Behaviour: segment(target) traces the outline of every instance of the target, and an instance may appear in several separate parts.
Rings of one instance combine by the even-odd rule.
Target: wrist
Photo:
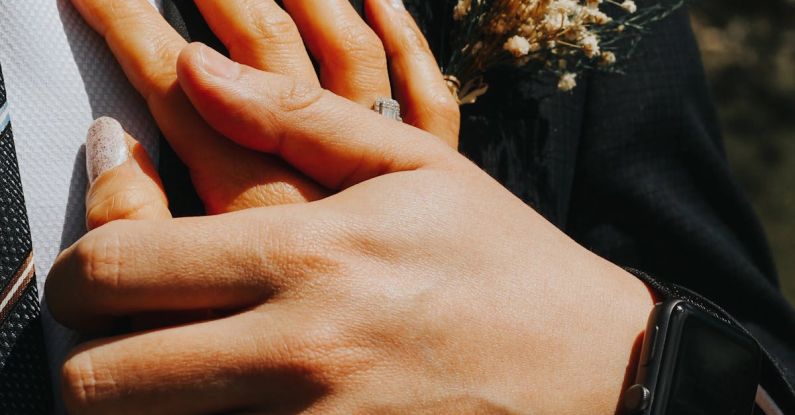
[[[573,314],[576,320],[567,322],[570,350],[567,356],[559,355],[562,367],[556,369],[552,376],[569,373],[568,379],[563,379],[566,386],[560,385],[551,392],[561,406],[555,407],[553,413],[572,413],[613,414],[620,413],[622,393],[634,378],[648,317],[655,304],[654,296],[645,284],[626,271],[599,258],[581,276],[586,280],[579,284],[574,294],[578,307]],[[561,396],[561,391],[567,391],[566,396]]]
[[[625,270],[616,267],[612,276],[617,280],[616,297],[612,300],[606,299],[605,302],[614,302],[609,308],[611,312],[605,317],[612,321],[611,330],[603,333],[604,343],[612,346],[612,353],[608,353],[605,357],[605,367],[623,367],[623,370],[606,379],[611,386],[605,392],[604,398],[607,405],[611,407],[610,414],[621,414],[623,392],[633,383],[637,371],[640,353],[649,316],[656,302],[655,294],[646,284]],[[613,341],[607,340],[611,337]]]
[[[616,413],[626,378],[634,380],[635,360],[655,300],[647,286],[631,274],[588,251],[567,238],[547,240],[534,251],[537,255],[525,256],[521,262],[506,261],[507,267],[497,274],[506,278],[492,278],[479,294],[482,299],[493,298],[495,302],[489,309],[499,312],[484,314],[482,304],[478,316],[486,319],[491,333],[497,327],[504,335],[490,337],[488,347],[495,353],[480,356],[477,366],[488,370],[478,372],[477,383],[470,385],[489,401],[498,403],[519,413],[582,413],[612,415]]]
[[[632,343],[629,355],[625,357],[627,364],[623,379],[617,397],[613,398],[608,398],[608,401],[615,403],[615,408],[613,412],[616,415],[620,415],[624,413],[623,406],[624,393],[635,381],[640,361],[641,352],[649,317],[655,305],[658,301],[656,293],[644,282],[628,272],[624,271],[626,275],[631,277],[634,282],[632,291],[638,293],[633,298],[638,300],[636,304],[630,304],[629,307],[636,307],[631,312],[635,313],[632,318],[628,318],[626,327],[630,335],[634,335],[635,340]]]

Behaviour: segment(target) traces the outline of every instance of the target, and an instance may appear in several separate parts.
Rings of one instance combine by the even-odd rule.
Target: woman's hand
[[[153,313],[216,310],[201,321],[95,341],[78,348],[63,366],[63,390],[68,408],[75,414],[125,413],[202,414],[238,412],[338,414],[349,413],[614,413],[625,377],[631,375],[633,350],[653,303],[643,283],[578,245],[459,154],[425,131],[389,120],[309,82],[240,65],[200,45],[191,45],[180,55],[177,74],[180,84],[197,110],[212,127],[242,146],[280,156],[307,177],[340,192],[315,203],[268,207],[203,218],[115,221],[90,233],[60,255],[47,280],[46,297],[54,317],[69,326],[90,331],[110,326],[120,319]],[[149,180],[133,159],[123,165],[132,180]],[[94,184],[99,194],[107,173]]]
[[[289,76],[307,86],[322,87],[369,108],[378,97],[391,97],[393,92],[402,105],[406,122],[428,131],[455,148],[457,144],[459,116],[457,107],[445,86],[437,65],[421,33],[399,1],[371,0],[367,2],[368,17],[372,29],[360,18],[347,0],[285,0],[286,12],[272,0],[195,0],[197,5],[213,30],[229,50],[233,60],[261,70]],[[209,213],[221,213],[252,207],[317,200],[334,191],[303,175],[277,157],[246,150],[228,140],[204,121],[196,112],[177,83],[177,56],[187,44],[146,0],[71,0],[83,16],[107,41],[131,82],[145,98],[157,123],[172,146],[189,168],[194,184]],[[100,226],[102,216],[114,216],[96,209],[97,217],[89,222]],[[320,77],[316,76],[309,53],[320,63]]]

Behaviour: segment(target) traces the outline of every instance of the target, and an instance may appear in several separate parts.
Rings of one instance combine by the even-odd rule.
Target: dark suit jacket
[[[732,176],[724,154],[721,137],[686,11],[682,10],[654,26],[630,62],[626,62],[626,75],[590,74],[582,77],[573,93],[556,93],[549,79],[534,79],[511,70],[495,71],[487,76],[492,90],[475,104],[462,108],[461,151],[578,242],[615,263],[632,269],[661,295],[687,296],[718,313],[727,313],[751,332],[767,352],[762,384],[786,412],[795,413],[795,371],[795,314],[779,291],[775,269],[760,224]],[[190,190],[190,181],[173,154],[165,150],[161,161],[166,184],[176,210],[186,214],[200,213],[200,202]],[[450,1],[406,0],[436,51],[450,19]],[[176,4],[166,1],[166,14],[185,36],[222,49],[190,2],[177,0]],[[361,10],[363,0],[351,0]],[[678,288],[686,287],[697,295]]]

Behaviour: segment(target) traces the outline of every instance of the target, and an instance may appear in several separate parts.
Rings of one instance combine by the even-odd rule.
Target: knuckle
[[[416,25],[407,23],[404,26],[404,35],[400,37],[398,41],[399,47],[397,52],[407,51],[408,53],[422,55],[432,55],[429,45],[425,37]]]
[[[459,106],[450,92],[446,90],[442,90],[433,97],[432,101],[440,116],[446,119],[454,120],[458,121],[460,118],[460,108]]]
[[[115,388],[113,380],[97,371],[89,352],[82,352],[72,356],[65,361],[61,369],[62,385],[62,393],[64,402],[71,413],[90,413],[90,409],[99,402],[100,398],[110,392]]]
[[[351,332],[342,328],[339,324],[327,321],[317,321],[306,330],[285,340],[285,349],[290,351],[292,364],[311,373],[320,380],[330,382],[338,382],[343,379],[353,376],[375,365],[375,358],[369,347],[363,342],[359,342],[354,339]]]
[[[326,92],[318,86],[289,77],[282,77],[279,83],[270,91],[264,92],[263,98],[269,104],[259,107],[263,110],[257,115],[262,119],[267,121],[268,134],[269,138],[267,152],[274,154],[282,154],[284,144],[288,139],[289,133],[294,125],[300,125],[317,116],[312,114],[313,110],[322,99]],[[240,118],[247,119],[246,108],[240,108]]]
[[[277,181],[279,182],[268,183],[258,188],[260,193],[257,198],[259,206],[286,205],[300,203],[305,203],[315,198],[310,194],[304,193],[305,189],[294,183],[286,181]]]
[[[457,126],[460,122],[460,109],[454,98],[445,88],[428,97],[426,105],[421,106],[429,112],[429,117],[440,120],[452,126]]]
[[[308,109],[312,107],[323,97],[324,93],[322,89],[309,83],[293,78],[287,78],[284,87],[276,97],[276,104],[280,111],[284,113],[293,113]]]
[[[78,277],[78,286],[84,290],[104,292],[113,290],[119,286],[120,274],[123,259],[120,238],[117,230],[107,225],[90,237],[82,239],[75,247],[74,257],[77,263]]]
[[[234,37],[229,39],[227,43],[231,53],[257,50],[265,45],[269,46],[283,44],[301,44],[301,39],[297,27],[294,22],[287,13],[281,10],[274,11],[272,7],[264,2],[248,2],[248,15],[250,19],[248,30],[236,33]]]
[[[252,253],[243,265],[246,268],[242,271],[257,273],[252,275],[266,274],[266,280],[272,280],[273,276],[278,276],[283,280],[275,281],[276,286],[294,286],[298,284],[309,284],[314,280],[321,278],[330,278],[341,274],[342,262],[334,256],[332,250],[320,248],[326,238],[323,226],[310,226],[297,220],[286,219],[278,225],[268,224],[261,224],[256,232],[251,232],[251,238],[248,242]]]
[[[368,27],[355,24],[350,24],[340,28],[340,35],[333,44],[331,51],[337,59],[347,60],[351,63],[377,69],[386,69],[386,53],[379,37]]]
[[[153,36],[149,44],[149,54],[151,61],[147,71],[143,71],[145,74],[154,79],[172,81],[176,79],[176,64],[180,52],[184,45],[182,41],[174,38],[165,33],[159,33],[155,36]]]
[[[145,16],[140,8],[130,7],[130,2],[123,0],[96,0],[88,2],[90,9],[93,14],[102,18],[108,27],[121,26],[125,26],[123,19],[129,16],[132,19],[129,21],[140,20]]]
[[[138,187],[127,187],[104,198],[98,201],[92,201],[87,208],[86,218],[89,229],[95,229],[112,221],[122,219],[135,219],[143,212],[150,207],[163,202],[156,197],[151,190]]]
[[[127,72],[144,97],[148,101],[153,97],[165,97],[173,88],[177,82],[176,68],[179,52],[183,46],[174,39],[164,34],[152,34],[145,47],[138,53],[125,60],[128,68]],[[125,30],[117,34],[123,37],[130,36]]]

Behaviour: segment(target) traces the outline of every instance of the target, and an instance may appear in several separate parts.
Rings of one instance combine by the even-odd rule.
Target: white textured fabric
[[[32,233],[40,294],[45,277],[59,251],[78,239],[84,232],[84,198],[87,185],[84,146],[85,135],[92,120],[107,115],[118,119],[129,132],[141,141],[156,161],[158,132],[142,100],[129,84],[102,40],[85,23],[68,0],[0,0],[0,63],[3,69],[20,168]],[[54,321],[43,306],[45,336],[55,385],[60,364],[77,337]]]

